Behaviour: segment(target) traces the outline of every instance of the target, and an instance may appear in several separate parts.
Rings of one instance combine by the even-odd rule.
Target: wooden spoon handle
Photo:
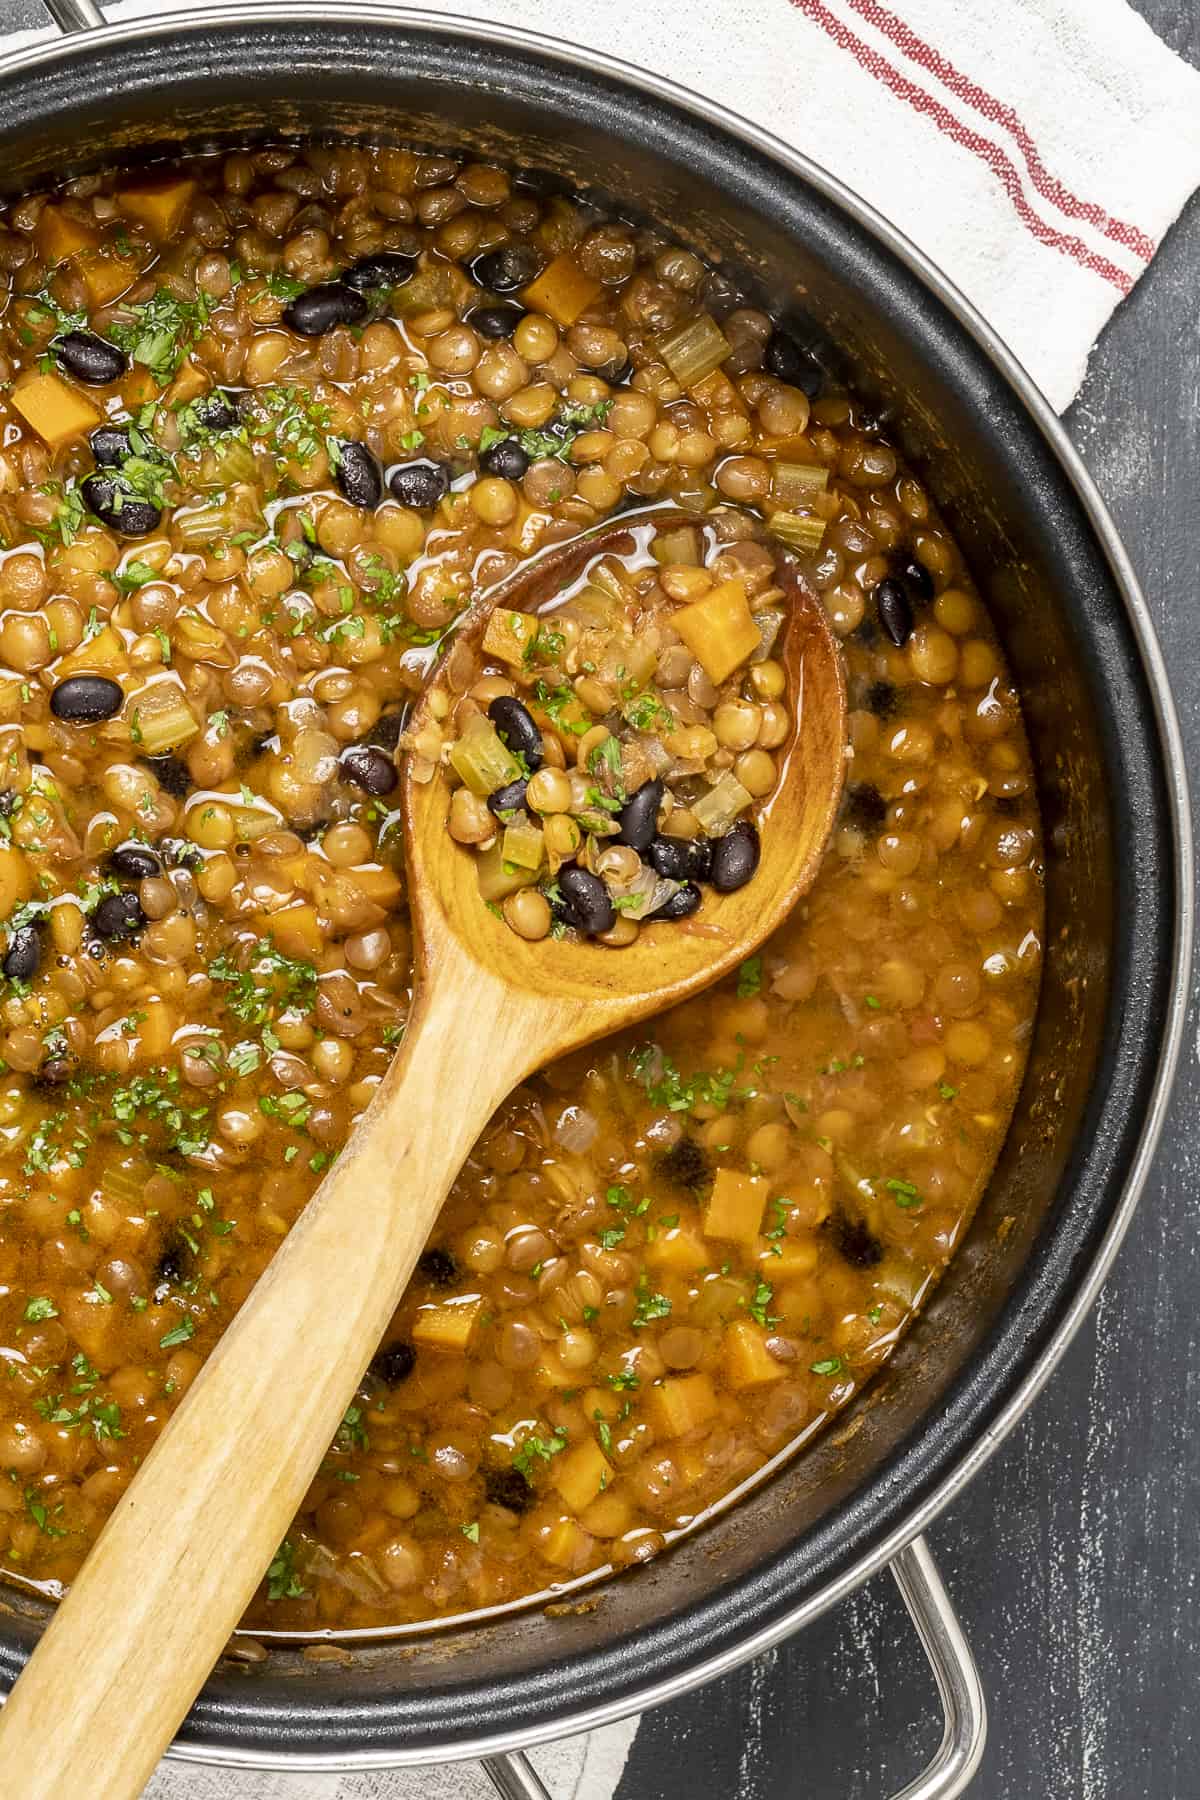
[[[484,972],[448,963],[427,982],[401,1049],[368,1114],[223,1337],[105,1528],[0,1714],[0,1790],[7,1800],[135,1800],[206,1678],[285,1535],[411,1274],[450,1185],[496,1103],[539,1059],[534,1020]]]

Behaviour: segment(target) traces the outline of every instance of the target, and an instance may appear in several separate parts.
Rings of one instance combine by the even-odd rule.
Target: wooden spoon
[[[790,606],[783,653],[795,728],[781,753],[780,783],[761,811],[762,858],[754,880],[732,895],[707,895],[694,924],[719,927],[718,935],[667,922],[650,925],[625,949],[564,940],[523,941],[480,904],[474,859],[447,834],[448,790],[443,780],[402,779],[409,892],[416,949],[416,988],[404,1042],[358,1128],[224,1335],[115,1511],[17,1683],[0,1718],[0,1790],[7,1800],[134,1800],[219,1657],[288,1528],[401,1297],[450,1186],[493,1110],[518,1082],[562,1054],[686,999],[731,970],[779,924],[815,877],[843,781],[845,704],[841,661],[821,604],[783,556],[778,571]],[[628,553],[638,531],[678,521],[662,512],[627,521],[554,549],[474,605],[456,641],[479,634],[496,603],[528,611],[570,582],[599,550]]]

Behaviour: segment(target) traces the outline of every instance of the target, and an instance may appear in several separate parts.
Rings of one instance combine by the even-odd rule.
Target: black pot
[[[682,1691],[795,1630],[898,1553],[983,1463],[1041,1386],[1094,1297],[1126,1229],[1155,1139],[1179,1043],[1190,942],[1191,869],[1184,773],[1170,696],[1144,603],[1108,517],[1048,407],[977,316],[916,251],[831,178],[766,135],[663,82],[586,53],[492,27],[383,10],[261,7],[136,24],[71,39],[0,66],[0,183],[10,192],[107,161],[289,136],[452,145],[539,171],[549,185],[574,185],[580,172],[619,212],[658,219],[702,255],[736,264],[829,362],[847,366],[938,498],[988,600],[1024,698],[1045,826],[1047,927],[1044,985],[1026,1080],[1006,1147],[974,1226],[928,1310],[845,1423],[653,1565],[597,1589],[594,1611],[552,1619],[530,1609],[472,1625],[356,1645],[352,1667],[307,1662],[285,1642],[258,1668],[218,1667],[184,1726],[177,1753],[233,1763],[353,1767],[464,1756],[569,1733]],[[0,1637],[0,1673],[11,1682],[35,1639],[41,1616],[13,1600]],[[911,1550],[901,1572],[909,1590],[937,1579]],[[56,0],[56,11],[87,22],[91,0]],[[960,1657],[960,1707],[977,1701]],[[527,1793],[519,1769],[499,1778]]]

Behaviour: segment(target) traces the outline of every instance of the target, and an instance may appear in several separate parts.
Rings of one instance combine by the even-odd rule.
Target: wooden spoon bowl
[[[449,792],[444,779],[403,779],[409,895],[415,929],[417,986],[404,1041],[366,1114],[195,1381],[106,1526],[0,1715],[0,1790],[7,1800],[135,1800],[206,1678],[276,1552],[398,1304],[451,1183],[495,1107],[518,1081],[559,1055],[701,991],[757,948],[812,883],[835,812],[844,772],[845,699],[840,658],[820,603],[789,558],[779,558],[779,578],[790,604],[783,651],[794,723],[776,788],[759,813],[763,851],[755,878],[732,895],[709,895],[693,920],[645,924],[634,944],[617,950],[590,942],[521,939],[481,904],[474,860],[447,835]],[[479,633],[496,603],[530,611],[574,578],[590,556],[632,546],[640,522],[628,519],[547,553],[474,606],[458,635]],[[649,528],[674,522],[660,510]]]

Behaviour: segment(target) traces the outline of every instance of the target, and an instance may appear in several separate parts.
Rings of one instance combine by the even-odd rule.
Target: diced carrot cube
[[[765,1336],[761,1329],[750,1320],[739,1320],[729,1325],[724,1332],[722,1368],[727,1385],[735,1391],[761,1386],[779,1379],[784,1373],[784,1367],[770,1355],[765,1346]]]
[[[522,291],[522,302],[529,309],[546,313],[561,327],[571,327],[602,292],[602,284],[579,268],[570,253],[564,252],[555,258],[539,276]]]
[[[102,415],[94,404],[61,376],[52,372],[31,372],[20,379],[13,388],[11,396],[12,404],[30,426],[51,447],[56,448],[90,431],[99,423]]]
[[[483,1309],[483,1299],[478,1296],[465,1296],[425,1305],[418,1309],[411,1331],[412,1344],[436,1350],[464,1353],[469,1347]]]
[[[591,1439],[580,1444],[554,1460],[552,1482],[567,1506],[576,1514],[582,1512],[611,1481],[613,1472],[598,1443]]]
[[[634,1521],[634,1512],[631,1499],[619,1489],[608,1488],[592,1501],[584,1511],[580,1521],[588,1533],[600,1538],[609,1539],[621,1536],[630,1529]]]
[[[691,1226],[681,1226],[658,1230],[653,1240],[647,1244],[643,1254],[647,1264],[656,1270],[673,1271],[682,1274],[692,1273],[708,1266],[712,1259],[711,1251]]]
[[[121,637],[113,627],[107,625],[72,652],[60,658],[55,667],[56,681],[78,673],[101,673],[124,661],[126,653]]]
[[[721,1167],[716,1173],[713,1189],[705,1211],[703,1230],[707,1237],[753,1246],[758,1237],[770,1187],[765,1179]]]
[[[116,198],[121,209],[131,218],[146,226],[153,236],[160,242],[174,236],[182,224],[186,212],[197,190],[197,181],[186,178],[163,179],[157,177],[118,190]]]
[[[699,661],[712,682],[719,686],[762,643],[761,636],[748,606],[744,583],[739,577],[721,583],[700,599],[676,610],[669,621]]]
[[[400,881],[395,871],[382,865],[376,866],[368,865],[354,869],[349,878],[368,900],[387,909],[395,904],[400,894]]]
[[[594,1539],[572,1519],[564,1518],[555,1523],[548,1531],[541,1545],[542,1555],[552,1564],[573,1573],[581,1572],[586,1568],[594,1546]]]
[[[734,412],[746,415],[745,404],[733,383],[723,370],[718,368],[713,370],[690,390],[692,399],[702,406],[712,415]]]
[[[195,399],[208,390],[210,386],[209,376],[189,357],[184,362],[163,395],[164,404],[174,409]]]
[[[40,215],[34,234],[36,244],[43,261],[53,264],[66,260],[82,250],[96,247],[99,242],[99,233],[95,226],[81,220],[60,206],[47,205]]]
[[[130,263],[103,250],[86,251],[79,259],[78,271],[86,289],[91,307],[95,309],[108,305],[125,291],[136,280],[137,271]]]
[[[771,1282],[810,1275],[815,1268],[818,1258],[818,1251],[816,1239],[811,1232],[806,1232],[800,1237],[785,1237],[773,1244],[771,1256],[763,1260],[763,1274]]]
[[[718,1403],[710,1378],[704,1372],[665,1379],[652,1386],[645,1395],[644,1409],[658,1436],[668,1438],[683,1437],[707,1424],[715,1415]]]
[[[482,647],[485,652],[515,667],[523,667],[527,648],[536,637],[538,626],[535,615],[497,607],[492,613],[485,628]]]
[[[326,940],[321,928],[317,911],[312,905],[300,901],[274,912],[260,914],[260,928],[264,936],[269,934],[282,954],[298,959],[315,960],[323,952]]]

